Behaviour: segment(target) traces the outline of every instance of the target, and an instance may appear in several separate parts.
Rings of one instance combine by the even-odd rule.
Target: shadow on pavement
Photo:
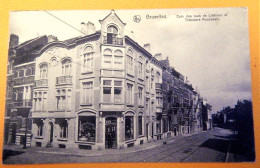
[[[221,152],[226,153],[228,148],[229,142],[228,138],[227,140],[223,139],[209,139],[203,143],[198,147],[207,148]]]
[[[9,158],[10,156],[14,156],[19,155],[24,153],[26,152],[18,151],[8,150],[4,150],[3,153],[3,161]]]

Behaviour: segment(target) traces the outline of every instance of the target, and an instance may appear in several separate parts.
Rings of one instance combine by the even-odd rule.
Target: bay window
[[[103,100],[106,104],[107,102],[110,103],[122,103],[123,101],[123,82],[119,80],[103,80]]]

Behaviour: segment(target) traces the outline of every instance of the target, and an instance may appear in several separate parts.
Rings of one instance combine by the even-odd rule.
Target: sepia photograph
[[[244,7],[227,8],[146,9],[110,10],[10,11],[9,16],[9,43],[7,66],[3,150],[2,164],[86,163],[144,163],[217,162],[221,163],[246,162],[255,162],[255,149],[252,98],[248,20],[248,9]]]

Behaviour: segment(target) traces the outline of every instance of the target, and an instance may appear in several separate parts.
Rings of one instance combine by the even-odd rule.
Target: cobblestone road
[[[116,154],[96,156],[82,156],[53,154],[49,153],[44,153],[28,151],[22,152],[5,150],[4,164],[20,164],[43,163],[92,163],[94,162],[99,163],[124,162],[189,162],[223,162],[231,160],[232,161],[248,161],[248,158],[242,154],[229,153],[230,145],[231,147],[230,139],[232,132],[228,130],[220,129],[222,128],[216,128],[210,131],[204,132],[190,136],[184,136],[168,142],[166,145],[160,145],[151,149],[148,149],[135,152]],[[232,158],[227,158],[227,156]]]

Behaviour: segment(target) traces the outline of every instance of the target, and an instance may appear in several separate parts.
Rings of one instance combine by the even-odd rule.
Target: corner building
[[[101,30],[97,31],[92,23],[82,23],[82,30],[87,36],[78,37],[63,41],[55,41],[50,43],[41,50],[35,62],[35,85],[33,89],[32,114],[32,146],[51,146],[63,148],[98,149],[104,149],[110,146],[117,149],[140,145],[160,136],[162,132],[162,124],[161,120],[162,110],[162,92],[161,88],[162,80],[162,64],[150,54],[150,52],[132,39],[124,34],[124,24],[113,10],[111,13],[102,20],[100,20]]]

